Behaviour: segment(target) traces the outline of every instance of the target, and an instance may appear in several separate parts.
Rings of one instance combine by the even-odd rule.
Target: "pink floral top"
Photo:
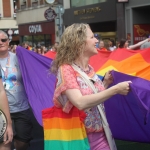
[[[69,112],[73,106],[73,105],[68,99],[64,93],[65,90],[70,89],[78,89],[81,91],[82,95],[88,95],[93,94],[93,92],[90,87],[88,87],[84,81],[82,79],[79,73],[74,70],[71,65],[63,65],[59,68],[57,76],[57,82],[56,89],[54,95],[53,101],[55,106],[63,109],[64,112],[69,113]],[[87,132],[98,132],[103,131],[101,119],[97,106],[85,110],[86,115],[87,115],[85,120],[84,121],[85,127]],[[94,85],[99,92],[105,89],[103,83],[95,73],[92,67],[90,66],[89,66],[91,71],[87,75],[95,81]]]

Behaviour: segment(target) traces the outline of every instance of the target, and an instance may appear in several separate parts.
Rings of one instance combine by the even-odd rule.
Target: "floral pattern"
[[[56,107],[62,108],[64,112],[69,113],[69,112],[73,106],[71,102],[69,101],[67,97],[64,93],[65,90],[70,89],[78,89],[81,91],[82,95],[88,95],[93,94],[93,92],[91,88],[86,84],[82,78],[79,73],[74,70],[71,65],[63,65],[58,69],[57,80],[56,89],[54,94],[54,98],[53,100]],[[85,120],[84,121],[85,127],[88,133],[89,132],[98,132],[103,131],[101,119],[97,106],[85,110],[86,115],[87,115]],[[92,67],[90,65],[90,71],[88,74],[88,76],[94,80],[94,85],[98,92],[99,92],[105,89],[103,83],[95,73]],[[104,106],[105,105],[101,104],[103,107],[104,109]]]

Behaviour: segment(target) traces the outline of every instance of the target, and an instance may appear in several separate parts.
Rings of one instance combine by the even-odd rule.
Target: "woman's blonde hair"
[[[73,24],[65,29],[65,30],[61,38],[61,41],[58,47],[56,57],[52,63],[51,68],[51,72],[56,74],[58,70],[59,67],[64,64],[70,64],[70,65],[83,53],[86,41],[87,35],[87,28],[90,28],[88,24],[80,23],[76,24]]]

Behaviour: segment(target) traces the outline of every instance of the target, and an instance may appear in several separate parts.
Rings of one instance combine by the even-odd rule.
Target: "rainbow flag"
[[[150,80],[150,56],[149,58],[150,52],[150,48],[146,48],[148,49],[140,50],[134,50],[122,49],[118,49],[112,52],[104,51],[99,51],[98,55],[93,56],[90,61],[90,63],[94,68],[97,74],[102,78],[107,71],[109,70],[113,70],[130,75],[140,77],[147,80]]]
[[[74,106],[69,114],[63,112],[62,109],[54,107],[46,109],[42,111],[43,124],[44,132],[44,149],[46,150],[50,149],[51,150],[90,150],[90,148],[87,137],[83,121],[86,116],[84,112],[82,111],[80,111],[76,108]]]
[[[105,52],[99,51],[98,55],[91,57],[90,63],[94,68],[97,74],[102,78],[107,70],[113,69],[120,72],[113,71],[112,74],[114,78],[114,85],[121,81],[130,80],[132,81],[131,87],[132,89],[128,96],[116,95],[105,102],[106,113],[109,125],[115,139],[143,142],[150,143],[150,101],[149,99],[150,95],[150,56],[149,58],[150,51],[150,47],[149,49],[139,50],[135,50],[119,49],[113,52]],[[30,105],[39,124],[44,125],[45,143],[46,148],[52,149],[56,140],[61,141],[62,145],[57,146],[62,149],[66,148],[64,143],[71,143],[70,141],[58,139],[55,138],[52,140],[49,139],[47,132],[52,130],[48,128],[51,123],[50,121],[46,126],[49,116],[45,114],[41,115],[41,111],[46,109],[53,106],[53,100],[52,102],[55,87],[56,79],[52,74],[49,74],[49,68],[53,60],[18,46],[17,49],[17,54],[20,67],[22,74],[25,87],[29,100]],[[88,149],[88,145],[86,137],[82,135],[82,140],[84,144],[81,146],[85,149]],[[74,142],[81,141],[81,137],[76,140],[71,140]],[[56,147],[55,145],[55,150],[61,150]],[[59,133],[60,136],[63,133]],[[51,144],[48,144],[50,140]],[[56,129],[58,130],[58,126]],[[77,147],[78,145],[74,146]]]

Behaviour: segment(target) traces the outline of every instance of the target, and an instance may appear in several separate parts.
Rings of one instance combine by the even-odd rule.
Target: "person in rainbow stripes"
[[[110,71],[106,73],[103,83],[96,74],[93,69],[89,64],[90,57],[98,53],[96,46],[96,44],[98,41],[95,37],[88,24],[81,23],[79,24],[73,24],[66,28],[62,36],[61,41],[57,50],[57,54],[52,64],[51,68],[51,72],[57,74],[57,82],[53,100],[56,107],[62,109],[68,115],[75,106],[79,110],[83,110],[86,115],[85,119],[83,121],[87,136],[90,147],[90,150],[114,150],[117,148],[111,148],[106,137],[102,123],[101,115],[98,110],[97,105],[101,104],[103,111],[105,111],[103,103],[105,101],[111,97],[116,94],[127,95],[130,89],[129,85],[131,81],[122,82],[116,85],[109,88],[108,87],[113,81]],[[80,73],[74,69],[72,65],[74,65],[81,71],[88,75],[94,85],[98,93],[94,94],[93,90],[89,87],[83,79]],[[61,130],[60,135],[61,137]]]

